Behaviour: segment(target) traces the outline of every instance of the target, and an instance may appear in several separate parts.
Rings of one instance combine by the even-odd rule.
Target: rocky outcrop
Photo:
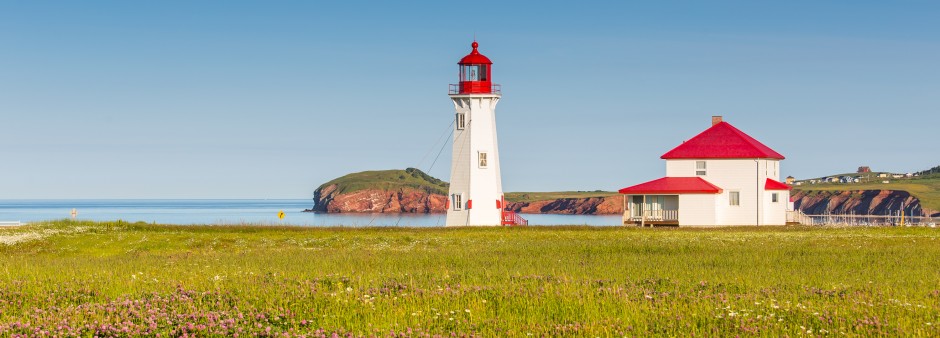
[[[508,202],[508,209],[520,213],[570,214],[585,215],[599,215],[620,214],[622,211],[622,197],[618,196],[611,196],[609,197],[571,198],[526,202]]]
[[[401,189],[394,191],[375,189],[361,190],[349,193],[340,193],[337,185],[328,185],[316,190],[314,194],[315,207],[304,211],[334,213],[446,213],[447,196],[438,194],[432,194],[416,189]],[[507,202],[507,209],[521,213],[573,214],[584,215],[593,215],[620,214],[622,206],[622,199],[613,197],[594,197],[590,198],[568,198],[551,200],[527,202]]]
[[[918,198],[905,191],[889,190],[859,190],[837,191],[811,190],[793,190],[792,195],[795,208],[807,214],[827,214],[885,215],[895,213],[903,207],[907,215],[920,216],[940,216],[940,212],[923,209]]]
[[[314,207],[305,211],[336,213],[440,213],[445,212],[447,199],[445,195],[431,193],[418,189],[403,188],[394,190],[368,189],[360,190],[348,193],[341,193],[338,185],[332,184],[317,189],[314,193]]]
[[[448,205],[446,196],[449,185],[445,182],[414,168],[401,170],[366,171],[348,174],[323,184],[314,191],[314,207],[303,211],[312,212],[341,213],[445,213]],[[508,201],[507,209],[523,213],[590,214],[620,214],[622,199],[617,196],[548,199],[544,200],[530,199],[526,193],[522,199],[528,202],[513,203]],[[565,193],[548,193],[554,197],[565,197]]]

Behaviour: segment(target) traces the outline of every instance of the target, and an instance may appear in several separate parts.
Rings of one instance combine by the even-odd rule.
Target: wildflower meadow
[[[82,337],[133,336],[259,336],[282,337],[385,336],[391,337],[496,336],[938,336],[940,332],[940,228],[848,228],[756,227],[705,229],[593,227],[453,228],[322,228],[254,226],[179,226],[118,222],[76,222],[63,220],[0,229],[0,336]]]

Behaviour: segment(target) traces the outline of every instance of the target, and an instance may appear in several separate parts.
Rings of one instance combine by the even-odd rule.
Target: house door
[[[663,211],[664,201],[665,200],[664,196],[647,196],[647,212],[646,214],[648,218],[657,219],[662,219],[663,215]]]
[[[641,217],[642,215],[641,213],[643,205],[643,196],[632,196],[630,210],[630,216],[633,217]]]

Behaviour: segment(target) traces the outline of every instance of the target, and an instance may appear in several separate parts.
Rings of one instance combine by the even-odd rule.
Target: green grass
[[[886,178],[876,178],[873,182],[859,183],[834,183],[816,184],[810,185],[805,183],[799,186],[795,186],[794,190],[812,191],[816,190],[827,191],[873,190],[893,190],[906,191],[920,200],[922,206],[927,209],[936,210],[940,210],[940,175],[933,174],[923,177],[902,179]],[[881,183],[882,180],[886,180],[891,183]]]
[[[0,284],[0,333],[38,335],[42,332],[84,336],[179,335],[195,333],[204,336],[299,334],[405,335],[556,336],[813,336],[818,335],[909,336],[938,335],[940,311],[940,230],[928,228],[780,228],[662,229],[562,227],[494,228],[317,228],[241,226],[175,226],[61,221],[0,230]]]
[[[615,196],[620,195],[616,192],[602,191],[564,191],[560,192],[515,192],[505,193],[505,197],[507,201],[516,202],[529,202],[560,199],[577,198],[604,197]]]

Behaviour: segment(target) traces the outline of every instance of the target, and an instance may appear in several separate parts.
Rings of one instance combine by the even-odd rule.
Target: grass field
[[[825,336],[940,336],[940,228],[798,228],[660,229],[560,227],[498,228],[319,228],[203,226],[175,226],[61,221],[0,230],[0,330],[4,335],[117,336],[152,335],[173,336],[329,336],[336,334],[359,336],[558,336]]]

